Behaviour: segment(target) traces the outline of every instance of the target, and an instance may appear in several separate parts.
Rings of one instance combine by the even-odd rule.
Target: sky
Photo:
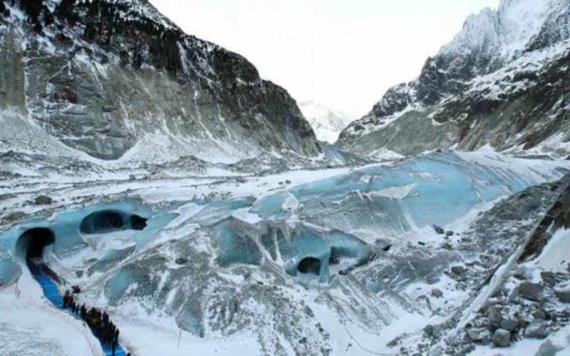
[[[427,57],[437,54],[439,48],[450,41],[461,28],[467,16],[486,7],[496,8],[500,0],[150,0],[160,11],[188,33],[215,43],[244,56],[257,67],[262,77],[283,86],[298,102],[312,100],[332,109],[343,112],[353,120],[365,115],[392,85],[416,79]]]

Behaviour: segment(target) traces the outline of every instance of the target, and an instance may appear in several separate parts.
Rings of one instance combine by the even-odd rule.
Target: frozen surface
[[[473,153],[435,152],[402,162],[318,171],[299,171],[261,177],[193,177],[169,179],[84,182],[74,186],[65,181],[44,183],[39,192],[50,192],[54,204],[44,207],[27,204],[39,191],[30,192],[24,184],[13,187],[17,195],[0,203],[7,210],[22,211],[25,215],[0,233],[2,256],[12,262],[19,235],[31,227],[53,228],[57,242],[45,251],[48,264],[71,285],[80,284],[84,290],[81,301],[106,309],[121,327],[126,348],[142,355],[165,350],[174,355],[195,351],[207,354],[227,354],[239,346],[252,354],[313,354],[329,348],[332,355],[365,355],[372,351],[394,355],[394,349],[386,345],[405,333],[416,335],[429,323],[442,322],[469,301],[467,286],[453,279],[446,271],[474,253],[460,250],[465,231],[501,199],[527,187],[560,178],[568,165],[564,161],[509,158],[488,150]],[[126,222],[133,214],[150,219],[145,229],[104,229],[95,234],[81,234],[80,227],[85,218],[99,211],[118,211]],[[450,237],[435,233],[433,224],[453,233]],[[436,287],[446,295],[436,299],[430,293]],[[151,343],[150,335],[161,335],[160,342]]]

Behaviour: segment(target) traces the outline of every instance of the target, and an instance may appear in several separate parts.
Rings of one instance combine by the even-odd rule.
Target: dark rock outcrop
[[[101,159],[117,159],[142,142],[152,151],[152,145],[163,147],[173,156],[195,155],[204,157],[227,156],[240,158],[253,156],[269,151],[291,152],[312,157],[321,151],[313,132],[294,101],[285,90],[270,82],[261,79],[256,68],[243,57],[215,45],[186,34],[162,15],[146,0],[41,1],[31,0],[15,0],[11,6],[20,10],[28,17],[23,20],[16,16],[9,16],[0,22],[0,106],[22,112],[67,146]],[[26,87],[24,78],[34,78]],[[16,44],[27,42],[25,49]]]
[[[338,143],[342,148],[361,154],[369,154],[384,148],[405,155],[417,154],[426,150],[443,149],[453,146],[465,150],[473,150],[488,144],[500,150],[521,146],[525,149],[533,148],[549,140],[569,143],[570,139],[570,111],[568,107],[568,93],[570,89],[566,76],[566,68],[570,51],[566,41],[570,36],[570,8],[565,0],[557,0],[537,4],[536,9],[527,9],[524,13],[519,12],[522,2],[503,0],[497,11],[487,9],[467,20],[463,29],[450,44],[443,47],[437,55],[427,60],[417,80],[391,88],[366,116],[354,122],[341,133]],[[555,144],[546,148],[564,157],[569,153]]]

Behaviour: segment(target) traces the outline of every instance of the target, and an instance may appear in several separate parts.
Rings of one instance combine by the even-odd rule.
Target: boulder
[[[556,296],[561,302],[566,303],[570,303],[570,285],[569,287],[568,285],[563,287],[557,288],[554,291]]]
[[[555,276],[556,275],[552,272],[544,271],[540,273],[541,277],[542,280],[545,285],[552,287],[557,283]]]
[[[502,313],[502,308],[498,306],[493,306],[488,309],[488,310],[486,314],[488,321],[490,330],[494,330],[499,328],[503,320]]]
[[[433,225],[433,228],[435,232],[441,235],[444,235],[445,234],[445,230],[441,227],[436,225]]]
[[[539,308],[540,309],[535,310],[532,314],[533,318],[537,320],[547,320],[548,318],[548,317],[547,313],[543,310]]]
[[[464,276],[466,272],[466,268],[463,266],[457,265],[459,266],[452,266],[451,269],[451,273],[454,275],[462,277]]]
[[[502,329],[497,329],[493,335],[492,339],[494,347],[509,347],[511,344],[511,334],[508,330]]]
[[[545,321],[539,320],[533,320],[527,327],[524,334],[526,338],[536,338],[541,339],[546,337],[547,335],[546,330],[547,332],[547,325]]]
[[[503,319],[500,323],[500,328],[508,331],[512,333],[513,332],[514,332],[518,329],[519,325],[519,322],[516,320],[509,318],[505,318],[507,319]]]
[[[523,282],[519,285],[518,289],[520,296],[528,300],[535,301],[539,301],[543,300],[543,296],[544,288],[541,284],[529,282]]]
[[[436,298],[440,298],[443,297],[443,292],[441,290],[434,288],[433,290],[432,288],[431,295]]]
[[[435,327],[432,325],[427,325],[423,330],[424,334],[429,338],[433,338],[435,334]]]
[[[40,195],[35,198],[34,203],[37,205],[49,205],[53,203],[53,199],[45,195]]]

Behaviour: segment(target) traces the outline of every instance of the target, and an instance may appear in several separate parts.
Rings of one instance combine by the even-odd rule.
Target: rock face
[[[467,19],[463,29],[450,44],[444,46],[436,56],[427,60],[418,79],[410,83],[400,84],[389,90],[367,115],[352,124],[340,134],[339,146],[366,155],[383,147],[401,154],[415,154],[428,149],[447,148],[455,144],[459,149],[470,150],[489,144],[500,150],[518,146],[528,149],[541,145],[544,149],[566,156],[570,145],[560,145],[570,140],[568,81],[564,79],[570,53],[567,40],[570,36],[570,6],[566,0],[503,0],[497,12],[489,9]]]
[[[0,109],[19,112],[32,125],[38,126],[65,145],[100,159],[117,159],[128,151],[144,145],[146,151],[171,156],[193,155],[211,161],[253,157],[262,152],[274,150],[312,156],[321,151],[313,132],[293,100],[285,90],[270,82],[261,79],[255,67],[244,58],[215,45],[185,34],[145,0],[98,0],[90,1],[68,0],[18,0],[9,2],[0,0]]]

